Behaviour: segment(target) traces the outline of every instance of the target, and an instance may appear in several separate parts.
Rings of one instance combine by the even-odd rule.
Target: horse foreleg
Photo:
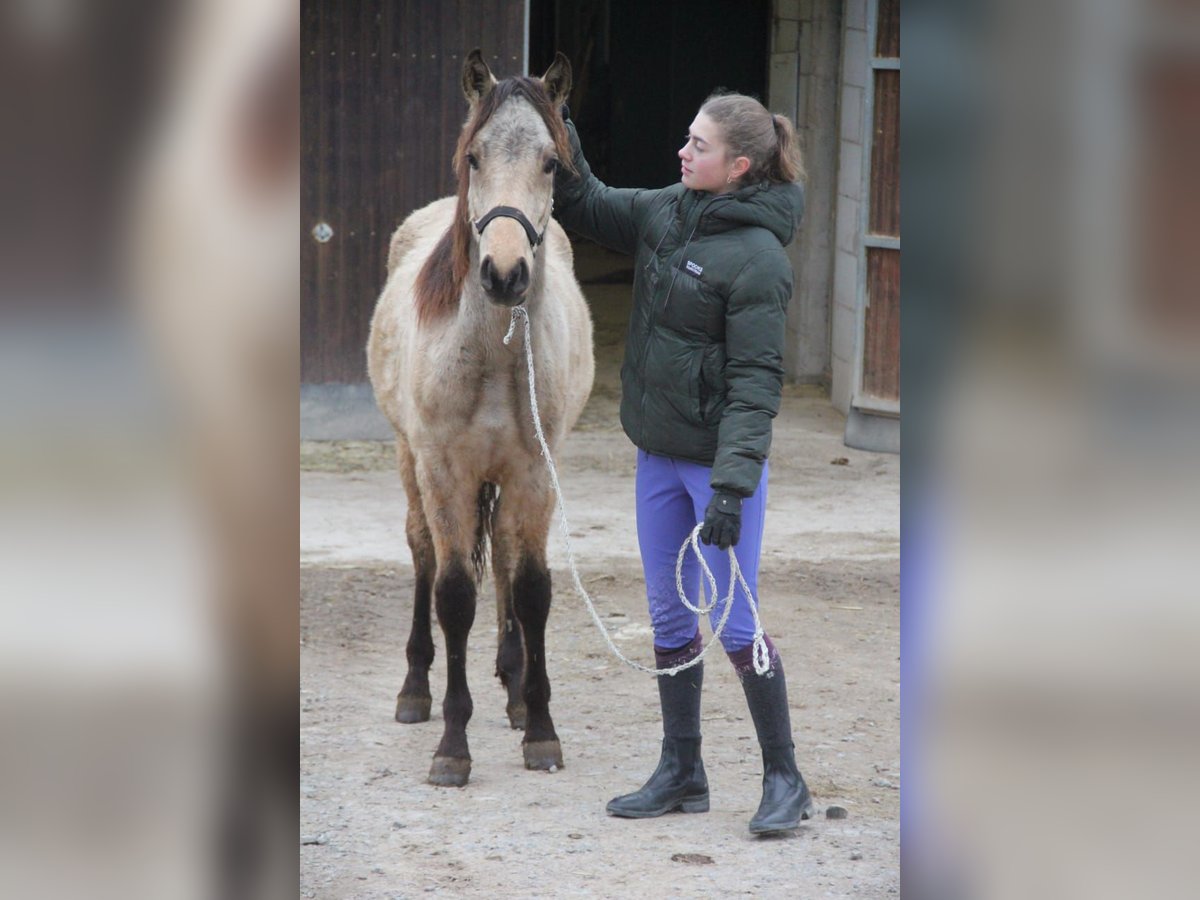
[[[496,674],[507,691],[506,712],[513,730],[524,729],[526,721],[526,708],[522,693],[524,676],[524,653],[520,627],[513,610],[512,598],[513,576],[511,560],[511,537],[497,528],[493,534],[492,549],[493,572],[496,591],[498,634],[498,645],[496,663]]]
[[[397,698],[395,720],[402,723],[414,723],[428,721],[431,711],[431,697],[428,676],[435,654],[431,631],[431,597],[436,568],[434,548],[415,475],[412,456],[403,438],[397,438],[397,452],[400,472],[408,503],[406,534],[413,561],[416,581],[412,625],[406,648],[408,668],[404,684]]]
[[[521,626],[525,648],[525,680],[523,692],[527,713],[523,746],[525,766],[530,769],[546,769],[563,766],[561,746],[549,711],[551,690],[546,668],[545,643],[545,629],[551,603],[551,580],[545,557],[546,539],[551,509],[549,498],[540,489],[521,494],[525,502],[525,508],[517,513],[521,524],[516,528],[520,550],[512,590],[514,612]]]
[[[468,636],[475,617],[477,588],[470,559],[477,529],[478,507],[478,485],[468,473],[455,471],[453,459],[441,459],[434,465],[421,465],[418,472],[427,509],[431,510],[429,521],[438,566],[433,588],[433,597],[446,648],[447,683],[443,706],[444,732],[433,759],[428,781],[436,785],[463,786],[468,782],[471,767],[466,728],[474,710],[467,680],[466,661]]]
[[[476,605],[476,585],[462,555],[451,558],[448,564],[440,568],[434,591],[437,611],[446,644],[447,672],[447,687],[443,704],[444,732],[434,757],[429,777],[430,783],[449,786],[464,786],[469,778],[471,762],[465,729],[474,711],[467,680],[466,667],[467,639],[474,620]]]

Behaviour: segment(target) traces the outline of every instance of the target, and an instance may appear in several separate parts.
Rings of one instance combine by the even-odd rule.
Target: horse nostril
[[[483,259],[480,269],[481,285],[485,291],[491,293],[493,289],[494,283],[495,268],[491,257],[488,256]]]
[[[529,283],[529,269],[525,260],[521,259],[518,264],[509,275],[505,285],[505,292],[510,296],[516,297],[524,294],[528,287]]]

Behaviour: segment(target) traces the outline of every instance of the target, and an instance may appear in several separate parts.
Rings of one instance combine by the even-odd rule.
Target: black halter
[[[536,249],[543,241],[545,231],[539,234],[534,226],[522,212],[514,207],[504,206],[496,206],[479,219],[474,225],[480,235],[486,226],[494,219],[500,217],[512,218],[520,223],[525,231],[532,249]]]

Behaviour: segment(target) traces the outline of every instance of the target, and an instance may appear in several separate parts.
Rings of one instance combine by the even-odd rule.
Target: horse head
[[[552,214],[554,174],[558,166],[572,164],[566,130],[559,111],[571,89],[571,64],[560,52],[542,78],[516,77],[497,82],[477,48],[468,55],[463,67],[463,90],[471,109],[454,158],[459,179],[459,209],[470,224],[471,234],[478,243],[479,275],[484,292],[495,303],[510,307],[524,302],[533,276],[533,269]]]

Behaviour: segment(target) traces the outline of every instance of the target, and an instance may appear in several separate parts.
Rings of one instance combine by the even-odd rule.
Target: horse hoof
[[[433,762],[428,779],[429,783],[437,786],[462,787],[466,785],[469,779],[472,760],[460,758],[435,756]]]
[[[402,695],[398,695],[395,717],[396,721],[405,724],[410,724],[428,721],[430,719],[432,700],[428,697],[415,697]]]
[[[506,710],[510,723],[510,727],[514,730],[524,730],[526,726],[526,715],[527,713],[525,704],[515,704],[507,706]]]
[[[553,767],[564,768],[560,742],[556,740],[523,743],[525,767],[531,770],[547,770]]]

